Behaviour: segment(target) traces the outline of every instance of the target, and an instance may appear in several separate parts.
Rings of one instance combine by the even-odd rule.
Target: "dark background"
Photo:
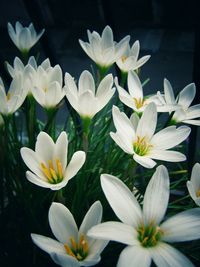
[[[4,61],[13,62],[15,56],[19,56],[19,52],[10,39],[7,33],[7,22],[14,24],[19,20],[24,26],[28,26],[30,22],[33,22],[37,30],[46,29],[45,33],[30,54],[35,54],[38,49],[40,50],[39,62],[49,56],[52,65],[60,64],[64,72],[68,72],[77,78],[84,69],[91,69],[92,61],[88,58],[79,45],[78,38],[87,41],[86,29],[95,30],[100,33],[106,25],[110,25],[114,32],[114,37],[117,42],[126,35],[131,35],[131,45],[137,38],[140,42],[141,48],[140,56],[149,54],[153,57],[142,68],[141,80],[150,77],[150,82],[145,88],[147,93],[163,89],[163,79],[168,78],[177,92],[190,82],[195,81],[197,88],[196,102],[200,102],[200,38],[199,15],[196,1],[192,0],[188,1],[178,0],[126,0],[122,1],[112,0],[27,0],[0,0],[0,74],[6,82],[9,82],[9,77],[4,67]],[[9,233],[6,233],[6,220],[1,222],[1,232],[5,234],[0,237],[0,266],[4,267],[7,266],[35,266],[39,267],[37,261],[34,262],[29,246],[33,250],[29,234],[22,218],[21,227],[27,235],[25,239],[24,248],[18,247],[19,236],[15,235],[15,228],[11,229]],[[193,165],[196,143],[196,137],[197,131],[193,128],[189,147],[189,163]],[[37,252],[41,257],[41,266],[54,266],[49,258],[42,251],[40,255],[39,249],[34,248]],[[16,214],[16,216],[23,216],[23,214]],[[5,224],[5,232],[3,228]]]

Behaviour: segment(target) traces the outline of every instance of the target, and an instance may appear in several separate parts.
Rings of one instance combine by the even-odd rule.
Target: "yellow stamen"
[[[8,92],[6,97],[7,99],[7,101],[9,101],[11,97],[11,96],[10,92]]]
[[[199,197],[200,197],[200,189],[196,192],[196,196]]]
[[[137,109],[138,109],[144,106],[145,102],[145,100],[141,98],[136,99],[138,98],[133,98],[134,101]]]
[[[126,62],[127,56],[122,56],[121,59],[124,64],[125,60]]]
[[[87,256],[89,251],[89,248],[88,243],[84,235],[82,234],[81,233],[80,238],[78,244],[73,237],[70,237],[70,245],[64,244],[65,249],[67,254],[74,257],[79,261],[80,261],[84,260]]]
[[[48,169],[44,163],[41,163],[41,166],[43,174],[49,179],[47,180],[50,180],[51,182],[52,178],[51,175]]]
[[[62,165],[59,159],[56,159],[56,163],[59,177],[62,177],[63,175]]]
[[[74,238],[72,237],[71,236],[70,240],[73,250],[76,250],[77,249],[77,245]]]
[[[62,165],[59,159],[56,159],[56,168],[55,168],[52,160],[48,160],[48,164],[46,165],[43,163],[41,163],[42,173],[43,171],[43,173],[50,183],[59,183],[63,178],[63,172]]]
[[[137,138],[135,142],[134,141],[133,146],[135,153],[141,156],[143,156],[147,154],[149,151],[151,147],[152,149],[152,145],[148,143],[147,139],[144,135],[144,137],[137,136]]]

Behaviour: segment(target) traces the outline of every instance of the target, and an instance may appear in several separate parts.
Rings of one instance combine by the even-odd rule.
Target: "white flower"
[[[191,197],[199,207],[200,205],[200,164],[198,163],[196,163],[193,168],[192,171],[191,180],[189,181],[187,181],[187,186],[189,193]]]
[[[0,113],[4,115],[9,115],[14,113],[23,103],[26,97],[26,92],[27,91],[23,90],[22,76],[21,75],[17,75],[12,81],[9,89],[7,93],[6,92],[2,79],[0,77]]]
[[[118,84],[118,80],[116,76],[115,81],[115,82],[119,95],[119,97],[122,103],[131,108],[138,113],[143,112],[146,107],[149,103],[154,102],[156,105],[158,113],[159,112],[167,112],[175,110],[176,106],[175,105],[163,103],[157,95],[149,96],[150,97],[145,97],[144,98],[142,85],[138,76],[134,71],[129,71],[128,74],[128,78],[127,82],[128,86],[128,92]]]
[[[66,267],[92,266],[96,264],[101,260],[100,255],[103,250],[108,242],[106,241],[96,240],[87,236],[88,230],[93,226],[100,223],[102,218],[102,207],[100,202],[96,201],[90,208],[86,214],[80,227],[78,231],[76,223],[70,211],[63,205],[59,203],[53,202],[49,210],[49,223],[52,231],[57,240],[43,236],[35,234],[31,234],[32,239],[35,244],[50,255],[54,262],[61,266]]]
[[[90,43],[81,41],[83,40],[78,40],[81,46],[87,55],[98,65],[102,67],[107,68],[111,66],[117,60],[123,55],[126,49],[128,43],[130,39],[130,36],[127,36],[124,38],[118,43],[116,43],[113,39],[113,34],[112,29],[108,26],[106,26],[103,31],[102,34],[102,38],[95,30],[91,33],[89,30],[87,31],[89,42]]]
[[[37,36],[37,34],[34,27],[32,23],[28,26],[30,27],[23,27],[20,22],[16,22],[15,26],[15,30],[13,27],[9,22],[8,25],[8,31],[9,35],[13,42],[20,51],[24,53],[28,52],[38,41],[43,34],[45,30],[44,29],[40,31],[40,32]]]
[[[36,101],[43,107],[48,109],[56,107],[63,98],[65,96],[65,92],[63,88],[63,84],[62,71],[59,65],[57,65],[54,67],[47,67],[45,63],[44,65],[40,65],[37,69],[37,71],[35,77],[34,87],[32,89],[32,93]]]
[[[103,108],[109,101],[115,93],[115,88],[112,88],[113,82],[113,78],[111,74],[108,74],[100,83],[96,91],[95,88],[95,82],[92,75],[89,71],[83,71],[79,79],[78,89],[73,77],[68,73],[65,74],[65,84],[66,96],[72,107],[79,113],[82,118],[91,118]]]
[[[138,60],[139,53],[140,49],[140,45],[139,41],[137,41],[132,45],[131,49],[129,44],[128,43],[127,48],[123,55],[116,61],[116,63],[120,69],[122,71],[126,73],[127,72],[131,70],[136,70],[146,63],[149,60],[150,56],[150,55],[145,56],[141,58]]]
[[[175,98],[174,93],[172,87],[170,83],[166,78],[164,81],[164,96],[161,96],[167,104],[177,105],[177,109],[173,115],[172,119],[172,122],[177,123],[181,122],[193,125],[197,125],[198,126],[200,125],[200,104],[194,105],[195,106],[190,106],[191,104],[194,99],[196,92],[196,88],[194,83],[192,83],[183,88],[183,90],[178,94],[177,98]],[[199,118],[198,120],[195,119]]]
[[[109,203],[116,215],[122,222],[106,222],[93,227],[89,230],[88,235],[94,238],[117,241],[122,243],[128,245],[121,253],[118,262],[117,267],[139,267],[137,266],[150,267],[152,259],[157,267],[195,267],[184,255],[167,243],[194,240],[200,238],[200,209],[197,208],[184,211],[162,222],[165,215],[168,204],[169,196],[169,176],[166,168],[162,165],[157,168],[148,185],[144,197],[143,210],[141,210],[139,203],[131,191],[127,188],[125,184],[116,177],[106,174],[101,175],[101,185],[105,195]]]
[[[40,134],[38,135],[34,151],[26,147],[21,148],[21,155],[25,163],[31,171],[26,171],[26,176],[29,181],[39,186],[53,190],[58,190],[64,187],[72,177],[74,177],[85,162],[85,152],[81,151],[78,151],[74,153],[69,163],[67,165],[68,139],[67,135],[64,131],[60,134],[55,144],[52,139],[48,134],[44,132],[40,132]]]
[[[147,168],[153,168],[157,163],[152,159],[155,159],[172,162],[178,162],[183,161],[187,158],[182,153],[174,151],[168,150],[171,148],[179,144],[187,138],[190,133],[190,128],[186,126],[182,126],[178,128],[175,126],[171,126],[163,129],[155,134],[155,131],[157,123],[157,114],[156,107],[154,103],[150,103],[146,108],[143,113],[143,114],[140,120],[137,115],[133,114],[129,120],[125,113],[119,111],[119,109],[115,106],[113,106],[113,116],[114,124],[117,130],[116,134],[112,132],[110,134],[112,138],[116,143],[119,146],[127,153],[133,155],[133,159],[137,162],[143,166]]]

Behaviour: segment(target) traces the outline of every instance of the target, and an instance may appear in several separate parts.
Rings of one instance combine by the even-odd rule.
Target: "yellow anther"
[[[135,103],[137,109],[138,107],[138,109],[142,107],[143,105],[144,107],[145,101],[145,100],[141,98],[136,99],[138,98],[133,98],[133,99]]]
[[[125,60],[126,62],[127,56],[122,56],[121,59],[124,64]]]
[[[41,163],[41,166],[43,174],[45,175],[47,179],[51,181],[52,179],[51,175],[48,169],[44,163]]]
[[[11,93],[9,92],[8,92],[6,97],[7,99],[7,101],[9,101],[11,97]]]
[[[200,197],[200,189],[196,192],[196,196],[199,197]]]
[[[56,162],[58,174],[60,178],[64,176],[63,175],[62,165],[59,159],[56,159]]]
[[[73,253],[70,247],[66,244],[64,244],[65,249],[68,255],[72,256],[76,258],[75,254]]]
[[[53,165],[52,160],[48,160],[49,168],[54,169]]]
[[[49,169],[52,177],[55,181],[57,180],[57,176],[55,170],[51,168]]]
[[[70,240],[73,250],[76,250],[77,249],[77,245],[74,238],[72,237],[71,236]]]

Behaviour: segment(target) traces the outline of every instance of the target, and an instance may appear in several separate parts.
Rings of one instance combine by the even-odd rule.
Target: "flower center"
[[[80,261],[84,260],[87,256],[89,251],[88,244],[88,243],[84,235],[82,233],[81,235],[78,243],[77,244],[75,240],[72,236],[70,239],[70,245],[66,244],[64,244],[65,249],[68,255],[69,255],[75,258],[79,261]]]
[[[12,93],[8,92],[6,97],[7,99],[8,102],[11,98],[11,94]]]
[[[124,64],[125,60],[126,62],[127,56],[122,56],[121,59]]]
[[[133,99],[135,103],[136,108],[138,109],[142,107],[143,105],[144,107],[145,100],[141,98],[133,98]]]
[[[143,247],[152,247],[156,246],[159,241],[160,241],[163,234],[163,233],[159,226],[151,225],[151,224],[147,226],[141,225],[138,229],[138,239]]]
[[[52,160],[49,160],[47,166],[46,164],[42,162],[41,164],[41,168],[43,173],[47,179],[48,179],[49,183],[56,184],[62,181],[63,179],[63,170],[62,165],[59,159],[56,159],[55,164],[56,167],[54,167]]]
[[[145,136],[143,137],[141,137],[137,136],[137,138],[135,142],[134,141],[133,146],[135,153],[141,156],[143,156],[147,154],[152,146],[152,145],[148,143]]]
[[[199,197],[200,197],[200,189],[196,192],[196,196]]]

